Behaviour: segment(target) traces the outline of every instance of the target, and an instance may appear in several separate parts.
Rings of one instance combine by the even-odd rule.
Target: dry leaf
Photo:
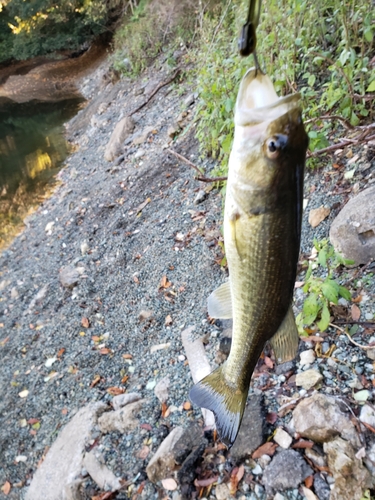
[[[361,315],[361,311],[357,305],[356,304],[352,304],[351,307],[351,314],[352,318],[354,321],[358,321]]]
[[[264,357],[264,362],[268,368],[272,369],[274,365],[273,361],[267,356]]]
[[[128,381],[129,377],[130,376],[126,375],[121,379],[121,383],[124,384]]]
[[[122,388],[116,387],[110,387],[106,390],[110,395],[115,396],[121,394],[122,394],[126,391]]]
[[[68,411],[68,409],[67,408],[63,408],[61,411],[61,412],[63,415],[67,415]]]
[[[97,336],[92,336],[91,339],[92,340],[95,342],[99,342],[101,339],[101,337]]]
[[[218,481],[219,477],[217,475],[210,478],[202,479],[195,479],[194,484],[196,486],[201,488],[209,486],[214,483]]]
[[[238,488],[238,485],[242,478],[244,474],[244,466],[243,464],[238,467],[234,468],[231,474],[230,483],[230,487],[229,487],[231,495],[235,495],[235,494]]]
[[[162,416],[164,419],[168,408],[167,404],[164,401],[161,406],[162,406],[161,411]]]
[[[109,348],[103,348],[101,349],[100,349],[99,353],[102,355],[106,355],[112,352],[111,351]]]
[[[313,484],[313,476],[311,475],[307,477],[304,481],[305,485],[307,488],[311,488],[311,487]]]
[[[6,495],[8,495],[11,490],[11,483],[8,481],[7,480],[1,488],[2,492]]]
[[[0,342],[0,345],[3,346],[9,341],[10,337],[9,336],[7,337]]]
[[[140,428],[144,429],[148,431],[151,431],[152,430],[152,426],[150,424],[146,423],[142,423],[141,425],[140,423]]]
[[[85,328],[89,328],[90,325],[89,320],[88,318],[84,317],[82,317],[81,321],[81,325]]]
[[[27,422],[29,425],[33,425],[33,424],[41,422],[39,421],[41,420],[34,418],[29,418],[31,419],[27,420]]]
[[[275,443],[271,442],[266,442],[265,444],[261,445],[258,449],[253,452],[252,457],[254,459],[260,458],[261,456],[265,454],[271,456],[275,453],[276,449],[279,446]]]
[[[351,301],[354,303],[360,303],[362,300],[362,295],[358,295],[358,296],[354,298],[353,296],[351,299]]]
[[[183,409],[186,410],[186,411],[191,409],[191,403],[188,401],[187,401],[183,403]]]
[[[125,359],[131,359],[134,357],[130,354],[124,354],[121,356]]]
[[[314,444],[312,441],[308,441],[301,439],[300,440],[292,445],[292,448],[297,449],[302,449],[311,448],[315,445]]]
[[[101,376],[99,375],[95,375],[94,379],[93,380],[90,385],[91,388],[98,384],[100,382],[101,378]]]
[[[139,280],[137,276],[133,276],[133,279],[135,283],[139,284]]]
[[[64,354],[65,350],[65,348],[61,348],[58,352],[57,354],[57,358],[59,358]]]
[[[275,412],[271,412],[266,415],[266,419],[267,423],[272,424],[273,424],[277,421],[278,417],[277,413]]]
[[[172,283],[168,281],[167,276],[163,276],[160,283],[159,289],[165,288],[163,289],[169,288],[172,284]]]
[[[314,228],[318,226],[330,213],[330,208],[322,206],[318,208],[310,210],[308,221],[310,225]]]

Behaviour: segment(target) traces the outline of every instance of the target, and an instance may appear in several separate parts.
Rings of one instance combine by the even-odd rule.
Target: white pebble
[[[277,429],[273,438],[276,443],[280,446],[285,449],[289,448],[292,442],[292,437],[285,431],[281,428],[277,428]]]
[[[300,363],[303,367],[303,365],[308,365],[312,364],[315,360],[316,357],[313,349],[309,349],[302,352],[301,351],[300,358]]]

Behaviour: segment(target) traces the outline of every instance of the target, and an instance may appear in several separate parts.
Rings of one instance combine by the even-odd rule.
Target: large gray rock
[[[85,448],[91,437],[92,431],[97,422],[98,415],[108,407],[104,404],[100,403],[94,403],[88,405],[80,410],[62,430],[48,452],[44,461],[36,471],[24,500],[65,500],[72,498],[73,492],[77,493],[78,479],[81,473]]]
[[[118,122],[112,134],[109,142],[106,147],[104,155],[105,159],[110,162],[122,154],[123,150],[123,144],[126,138],[133,132],[135,125],[134,120],[130,117],[125,117],[119,122]]]
[[[316,393],[312,397],[302,400],[293,412],[293,417],[295,430],[302,436],[320,443],[326,442],[337,436],[341,436],[352,443],[354,447],[359,448],[361,444],[357,433],[354,426],[347,415],[341,411],[335,398]]]
[[[268,493],[274,493],[292,488],[297,488],[302,482],[307,477],[313,473],[312,469],[308,465],[304,460],[299,453],[294,450],[288,449],[277,453],[269,465],[265,470],[262,481]]]
[[[265,422],[265,417],[262,404],[262,396],[252,396],[246,407],[239,433],[233,446],[231,449],[231,456],[234,460],[239,461],[250,455],[264,442]]]
[[[176,444],[185,431],[182,427],[175,427],[161,444],[156,452],[151,459],[146,469],[147,476],[153,483],[166,478],[174,469],[176,464],[173,451]]]
[[[333,221],[330,232],[330,239],[335,249],[343,255],[347,259],[353,260],[356,266],[357,265],[366,263],[375,256],[375,185],[363,191],[348,202]]]
[[[338,437],[334,440],[324,444],[324,450],[327,455],[328,466],[335,480],[334,486],[331,492],[330,500],[341,500],[345,498],[353,500],[362,500],[364,490],[373,487],[373,481],[369,472],[360,459],[355,458],[355,453],[351,445],[346,441]]]

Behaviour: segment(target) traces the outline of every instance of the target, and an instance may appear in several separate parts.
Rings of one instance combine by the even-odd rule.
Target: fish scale
[[[232,347],[227,361],[193,387],[190,392],[191,402],[213,411],[219,435],[224,443],[231,446],[236,438],[242,419],[252,374],[265,343],[270,340],[278,361],[284,362],[295,357],[299,339],[291,306],[299,251],[302,213],[303,172],[308,139],[302,123],[298,94],[278,99],[270,79],[258,70],[248,70],[241,83],[235,108],[235,135],[230,157],[224,215],[224,241],[230,280],[211,294],[208,300],[208,311],[210,316],[218,318],[233,317]]]

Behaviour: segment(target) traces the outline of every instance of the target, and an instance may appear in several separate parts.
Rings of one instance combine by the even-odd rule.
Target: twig
[[[342,320],[336,320],[336,323],[341,324],[357,325],[362,326],[368,328],[374,327],[375,329],[375,322],[358,321]],[[375,350],[375,345],[374,348]]]
[[[350,278],[346,281],[346,284],[349,283],[355,279],[359,278],[357,277],[363,274],[371,264],[374,260],[375,259],[370,259],[370,261],[361,268]]]
[[[334,151],[343,147],[353,144],[357,144],[369,142],[373,140],[375,140],[375,135],[370,135],[372,136],[365,137],[362,135],[357,139],[347,139],[341,142],[313,152],[309,152],[307,156],[308,157],[315,157],[321,154],[328,153],[326,152]]]
[[[204,173],[193,163],[185,157],[174,151],[168,148],[167,147],[166,151],[174,155],[175,157],[184,162],[190,166],[197,171],[200,175],[194,178],[199,181],[208,183],[211,182],[219,182],[227,180],[227,177],[221,177],[211,178],[204,176]]]
[[[350,341],[352,343],[356,346],[362,349],[367,350],[374,350],[375,348],[375,346],[364,346],[358,343],[352,339],[346,330],[345,330],[337,325],[333,324],[334,323],[329,323],[329,325],[337,329],[346,335]]]
[[[343,117],[339,115],[323,115],[325,116],[321,116],[304,121],[305,125],[306,124],[321,120],[338,120],[342,122],[345,128],[350,129],[352,129],[351,130],[355,128],[348,120]]]
[[[160,89],[169,84],[176,79],[176,77],[180,74],[181,70],[179,67],[172,76],[167,80],[158,84],[156,88],[155,88],[144,102],[132,111],[130,112],[128,116],[132,116],[133,115],[139,111],[145,106],[148,104],[148,103],[155,95]]]

